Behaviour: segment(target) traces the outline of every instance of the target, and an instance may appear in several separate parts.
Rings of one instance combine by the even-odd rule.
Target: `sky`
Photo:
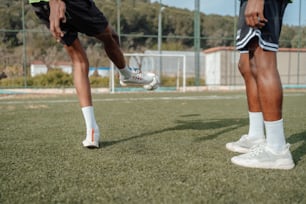
[[[235,16],[235,3],[237,7],[236,11],[238,16],[239,6],[239,0],[200,0],[200,10],[206,14],[211,14],[226,15]],[[300,22],[302,26],[303,25],[306,26],[306,0],[294,0],[294,3],[288,5],[287,9],[285,14],[283,23],[287,25],[299,25],[299,6],[301,2],[301,18]],[[162,3],[163,4],[175,7],[182,8],[186,8],[192,10],[194,10],[194,0],[154,0],[154,1],[159,2],[161,1]]]

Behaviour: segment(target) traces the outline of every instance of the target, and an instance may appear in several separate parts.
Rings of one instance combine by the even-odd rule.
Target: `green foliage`
[[[73,85],[73,78],[71,74],[68,74],[64,72],[60,69],[51,69],[45,74],[40,74],[36,76],[32,77],[27,77],[27,87],[38,88],[63,88],[72,87]],[[24,77],[8,77],[10,78],[5,78],[0,80],[0,87],[13,88],[25,87]],[[102,77],[98,75],[94,75],[89,77],[91,87],[109,87],[109,77]],[[115,83],[119,83],[118,79],[116,79]]]
[[[168,87],[175,87],[177,84],[177,78],[175,77],[163,76],[161,82],[162,80],[161,86]],[[186,78],[186,86],[195,86],[195,78],[193,77],[190,77]],[[205,81],[204,79],[200,79],[200,85],[205,85]],[[178,83],[181,85],[179,86],[181,86],[183,82],[183,78],[181,76]]]
[[[48,70],[47,74],[43,74],[33,77],[33,84],[31,84],[35,87],[53,87],[51,88],[60,87],[71,87],[73,84],[73,80],[71,75],[63,72],[62,70],[58,69],[52,69]]]
[[[63,72],[62,70],[58,69],[50,69],[47,74],[42,74],[32,77],[27,77],[27,87],[46,87],[50,88],[65,87],[69,87],[73,86],[73,82],[72,77],[71,75]],[[25,85],[24,81],[25,77],[11,77],[0,80],[0,83],[1,87],[24,87]]]
[[[93,76],[91,76],[89,77],[90,81],[91,87],[109,87],[109,77]]]
[[[24,87],[24,77],[12,77],[8,78],[2,79],[0,81],[0,87],[13,88],[19,88]],[[31,83],[31,80],[29,79],[27,79],[27,83]]]
[[[195,86],[196,82],[196,79],[193,77],[189,77],[191,78],[187,78],[186,81],[186,86]],[[204,79],[200,79],[200,83],[199,81],[200,84],[198,85],[203,86],[205,85],[205,80]]]
[[[157,40],[158,26],[158,17],[160,6],[157,2],[152,2],[145,0],[123,0],[120,5],[120,29],[123,39],[124,50],[128,50],[132,48],[137,50],[145,48],[149,49],[156,44]],[[193,37],[194,15],[193,11],[166,6],[166,12],[163,12],[162,31],[165,45],[171,39],[175,37],[177,45],[179,43],[178,49],[184,49],[193,47]],[[200,17],[201,35],[201,47],[204,49],[217,46],[233,46],[235,37],[235,17],[231,16],[209,15],[201,13]],[[0,28],[9,30],[6,32],[1,32],[0,37],[6,46],[16,46],[20,44],[21,40],[18,36],[22,28],[21,0],[5,0],[0,7]],[[41,33],[48,33],[44,25],[42,25],[34,14],[33,10],[26,0],[25,5],[25,20],[27,29],[34,29],[40,33],[34,32],[27,35],[27,40],[31,43],[32,49],[39,49],[42,53],[41,47],[50,46],[54,41],[44,40],[52,35],[45,36],[41,36]],[[105,13],[111,25],[116,27],[117,23],[117,6],[116,1],[96,1],[97,6]],[[284,25],[282,34],[286,43],[281,45],[288,47],[294,47],[288,39],[294,39],[298,32],[298,28]],[[86,41],[85,48],[88,44],[94,44],[98,42],[91,39]]]
[[[279,42],[280,46],[281,47],[285,47],[289,48],[293,47],[292,44],[292,36],[295,36],[297,31],[297,29],[293,27],[289,27],[285,26],[282,29],[282,33],[281,33]]]
[[[23,31],[21,31],[22,27],[22,11],[21,7],[22,3],[20,0],[3,0],[1,1],[0,10],[0,29],[4,29],[9,31],[5,32],[0,35],[0,41],[5,42],[6,46],[9,47],[13,47],[17,46],[21,44],[21,42],[18,38],[17,34]],[[29,5],[24,7],[25,13],[28,12]]]
[[[0,54],[3,58],[0,66],[5,68],[17,62],[21,62],[20,54],[26,51],[27,63],[36,60],[42,61],[46,64],[51,64],[54,60],[61,61],[66,61],[70,60],[61,44],[57,43],[52,37],[47,29],[38,19],[35,15],[28,1],[14,0],[4,0],[0,5],[0,47],[1,45]],[[125,52],[142,52],[148,49],[157,49],[158,19],[160,6],[157,1],[141,0],[121,0],[120,7],[117,7],[116,1],[107,0],[109,1],[95,1],[96,5],[102,10],[112,26],[117,30],[117,8],[120,8],[120,31],[122,50]],[[162,14],[162,50],[191,50],[194,46],[194,12],[190,10],[171,7],[164,5],[165,10]],[[234,46],[235,40],[237,17],[231,16],[209,15],[200,13],[201,49],[206,49],[218,46]],[[103,44],[94,38],[88,38],[81,34],[79,36],[86,51],[90,62],[94,66],[109,66],[108,58],[103,50]],[[283,25],[282,34],[280,40],[280,47],[284,47],[293,48],[306,46],[305,27]],[[22,11],[21,6],[24,2],[26,32],[22,32]],[[26,37],[25,50],[21,47],[23,43],[23,37]]]

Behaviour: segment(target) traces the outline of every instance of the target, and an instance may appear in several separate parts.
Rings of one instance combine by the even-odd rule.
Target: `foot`
[[[265,142],[265,139],[263,138],[255,140],[249,138],[248,135],[243,135],[238,141],[232,142],[226,144],[226,148],[231,151],[239,153],[245,153],[249,152],[250,149],[255,146],[261,144]]]
[[[100,136],[99,129],[92,129],[91,133],[89,134],[87,134],[86,138],[82,143],[84,147],[91,148],[99,148],[99,140]]]
[[[128,70],[131,71],[126,73],[130,75],[129,76],[125,76],[120,73],[120,84],[124,86],[128,85],[129,84],[141,84],[143,85],[150,84],[153,80],[156,75],[153,73],[143,73],[139,71],[135,71],[131,69]]]
[[[255,168],[272,169],[292,169],[295,165],[293,161],[291,153],[289,149],[290,144],[287,144],[284,150],[280,152],[276,152],[269,148],[267,144],[261,144],[251,149],[248,153],[233,157],[231,160],[234,164],[245,167]]]

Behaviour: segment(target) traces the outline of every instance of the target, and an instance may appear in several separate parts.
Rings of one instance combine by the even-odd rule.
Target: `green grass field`
[[[32,96],[24,95],[0,96],[0,204],[27,203],[135,203],[285,203],[306,203],[306,92],[301,91],[297,92],[287,91],[284,98],[284,117],[287,140],[290,144],[296,167],[292,170],[269,170],[242,168],[231,164],[230,158],[236,154],[226,150],[225,146],[227,142],[239,139],[241,135],[248,132],[248,118],[245,92],[224,92],[187,93],[183,94],[174,93],[108,94],[94,95],[94,103],[97,122],[99,123],[102,134],[100,149],[89,150],[82,147],[81,143],[85,136],[84,122],[76,96]]]

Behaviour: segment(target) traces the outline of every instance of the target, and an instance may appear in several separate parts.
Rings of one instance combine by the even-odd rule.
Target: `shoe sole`
[[[136,81],[131,81],[127,79],[128,80],[121,80],[120,78],[120,84],[122,84],[122,86],[133,85],[145,85],[149,84],[153,82],[155,77],[156,77],[156,74],[148,72],[146,75],[150,76],[149,75],[152,77],[152,80],[148,81],[140,81],[134,80]]]
[[[238,153],[243,153],[241,154],[248,153],[250,151],[251,147],[250,148],[246,147],[242,147],[237,145],[231,145],[235,143],[227,143],[226,146],[226,148],[230,151]],[[259,140],[261,141],[257,141],[253,146],[253,147],[262,143],[264,143],[265,140]]]
[[[226,144],[226,149],[228,149],[228,150],[236,153],[240,153],[245,154],[243,153],[248,153],[250,149],[241,147],[235,147],[229,144]]]
[[[134,82],[130,81],[120,81],[120,85],[122,86],[135,85],[146,85],[152,83],[153,79],[152,81],[146,82],[142,82],[132,81]]]
[[[293,168],[294,168],[295,164],[290,161],[282,159],[283,160],[278,160],[277,162],[273,163],[266,163],[256,164],[248,163],[248,164],[237,162],[234,156],[231,160],[232,163],[237,165],[239,166],[251,168],[269,169],[289,170]]]
[[[89,142],[85,140],[82,142],[82,143],[84,147],[89,148],[99,148],[99,143],[97,142]]]

